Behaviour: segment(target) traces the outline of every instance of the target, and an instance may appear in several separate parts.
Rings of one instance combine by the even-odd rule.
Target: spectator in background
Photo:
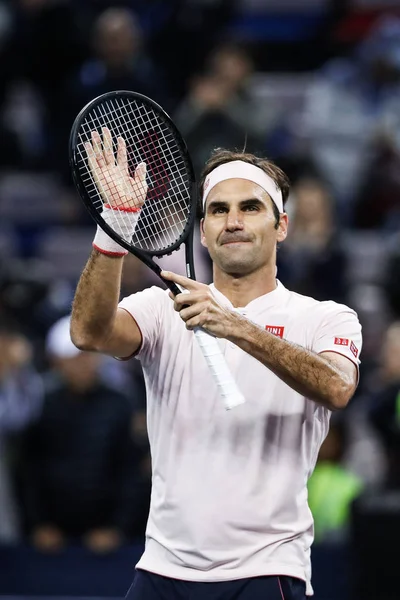
[[[0,327],[0,543],[17,541],[21,535],[19,510],[14,491],[14,465],[12,460],[14,447],[13,435],[22,431],[40,412],[42,404],[43,392],[42,383],[32,364],[32,354],[31,347],[27,339],[1,322]]]
[[[61,144],[63,149],[59,157],[62,163],[67,163],[67,141],[72,124],[79,111],[91,100],[104,93],[115,90],[130,90],[147,95],[160,104],[168,111],[171,107],[171,102],[163,75],[146,53],[143,36],[139,23],[133,12],[125,8],[109,8],[99,15],[93,25],[92,34],[92,56],[82,64],[75,76],[67,82],[63,95],[64,103],[59,112],[60,121],[58,125],[62,134]]]
[[[229,26],[237,11],[237,3],[231,0],[168,0],[139,0],[143,22],[147,22],[149,28],[153,29],[153,35],[151,40],[152,50],[156,58],[168,73],[168,80],[179,98],[184,95],[189,81],[195,72],[199,72],[202,68],[211,48],[219,42],[226,26]]]
[[[384,228],[387,232],[400,231],[400,120],[394,131],[398,136],[398,140],[394,139],[393,134],[382,132],[381,136],[377,136],[372,154],[365,173],[361,181],[360,188],[355,198],[355,205],[353,219],[354,227],[362,229],[373,229]],[[400,53],[400,39],[399,41],[399,55]],[[400,55],[399,57],[399,70],[400,68]]]
[[[22,459],[23,497],[27,530],[35,546],[44,551],[58,551],[71,539],[80,540],[92,551],[102,553],[117,549],[126,537],[143,533],[147,516],[149,482],[146,478],[147,457],[143,451],[134,445],[132,434],[132,403],[118,390],[106,385],[99,374],[101,356],[78,351],[70,340],[69,317],[64,317],[50,329],[47,339],[47,350],[53,369],[45,393],[43,412],[38,420],[27,432]]]
[[[386,262],[384,269],[383,286],[390,309],[394,318],[400,320],[400,227],[398,233],[393,236],[388,243],[387,249]]]
[[[233,149],[246,149],[250,152],[258,152],[262,147],[262,122],[261,111],[257,108],[247,92],[246,86],[254,67],[251,58],[244,50],[229,44],[220,48],[211,55],[206,70],[192,78],[188,93],[176,110],[175,115],[176,122],[188,145],[197,175],[213,149],[220,146]]]
[[[282,274],[282,278],[286,285],[299,293],[312,296],[320,300],[333,300],[339,302],[346,302],[346,291],[347,287],[346,276],[347,258],[341,243],[337,227],[335,215],[335,209],[332,198],[326,185],[320,180],[314,177],[304,177],[299,180],[294,188],[291,201],[294,205],[287,210],[292,213],[290,221],[291,235],[278,253],[278,268]]]
[[[250,136],[263,138],[274,125],[277,117],[276,108],[271,106],[268,102],[262,102],[251,94],[251,86],[252,78],[255,74],[255,67],[254,62],[248,50],[242,45],[231,42],[227,42],[217,47],[208,58],[206,65],[206,71],[220,81],[224,81],[230,91],[230,98],[227,107],[227,113],[248,132]]]
[[[400,148],[400,20],[394,17],[383,17],[350,59],[332,59],[318,75],[307,97],[303,118],[293,135],[303,137],[303,150],[309,154],[323,176],[331,185],[340,205],[340,218],[345,224],[354,219],[354,207],[360,190],[364,188],[370,177],[377,179],[376,168],[386,166],[381,159],[391,148]],[[379,206],[380,196],[375,194],[375,198],[366,200],[360,195],[356,216],[356,224],[362,226],[365,204],[376,206],[380,219],[376,219],[373,211],[369,226],[379,226],[385,219]]]
[[[310,509],[314,518],[315,542],[341,542],[346,537],[349,523],[351,503],[358,497],[362,490],[363,486],[361,479],[344,467],[343,458],[346,451],[347,439],[346,424],[342,416],[334,415],[331,419],[330,429],[321,447],[315,469],[308,483],[308,498]]]
[[[58,112],[65,79],[72,74],[85,55],[84,28],[80,28],[78,23],[82,20],[82,10],[78,13],[73,3],[62,0],[20,0],[11,3],[11,29],[3,50],[2,77],[5,86],[4,95],[5,113],[3,118],[12,141],[18,143],[14,153],[20,166],[31,168],[47,167],[52,156],[52,130],[55,126],[55,117]]]
[[[0,78],[0,134],[2,142],[0,146],[0,168],[13,166],[21,163],[22,159],[21,151],[16,134],[10,127],[8,122],[2,117],[7,101],[8,89],[14,77],[13,70],[15,66],[10,58],[8,46],[13,33],[12,7],[2,2],[0,4],[0,59],[2,67]]]
[[[384,338],[381,355],[381,366],[379,380],[379,387],[370,395],[370,410],[369,414],[370,422],[382,441],[387,458],[388,467],[385,484],[387,488],[400,489],[400,321],[395,321],[388,328]]]

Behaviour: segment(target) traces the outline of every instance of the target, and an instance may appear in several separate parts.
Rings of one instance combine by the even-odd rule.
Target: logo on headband
[[[203,191],[206,191],[210,183],[210,178],[208,177],[205,181]]]

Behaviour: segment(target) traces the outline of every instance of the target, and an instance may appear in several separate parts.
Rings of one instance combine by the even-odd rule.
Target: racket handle
[[[229,410],[244,403],[245,399],[243,395],[238,388],[235,381],[232,376],[216,338],[200,328],[196,328],[194,332],[197,340],[208,365],[217,384],[224,401],[225,409]]]

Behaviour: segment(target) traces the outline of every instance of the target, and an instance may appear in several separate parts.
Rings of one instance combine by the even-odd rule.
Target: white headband
[[[203,190],[203,209],[205,206],[206,200],[211,190],[219,183],[226,180],[235,178],[248,180],[257,184],[267,192],[277,207],[280,213],[284,213],[282,193],[272,178],[267,175],[262,169],[249,163],[239,160],[225,163],[215,168],[206,178]]]

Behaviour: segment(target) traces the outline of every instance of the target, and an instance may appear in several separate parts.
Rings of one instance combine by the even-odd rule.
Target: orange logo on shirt
[[[280,326],[266,325],[265,328],[267,331],[276,336],[280,338],[283,338],[284,328],[283,326]]]

